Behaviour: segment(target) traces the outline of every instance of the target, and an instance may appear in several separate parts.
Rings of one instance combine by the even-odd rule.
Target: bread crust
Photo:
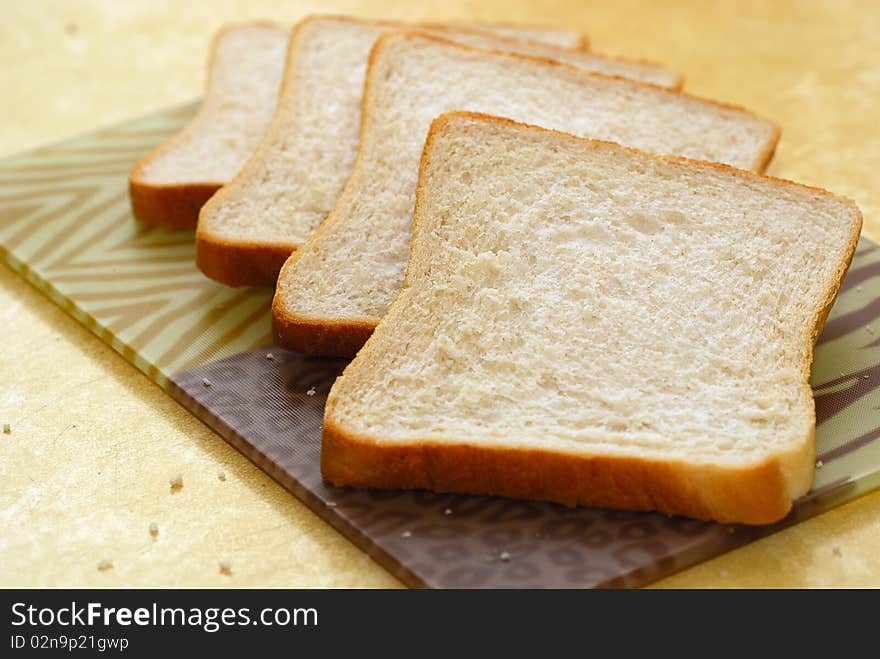
[[[325,317],[311,317],[291,312],[284,307],[283,297],[277,289],[271,307],[271,319],[273,342],[286,350],[313,355],[344,358],[353,358],[366,342],[375,330],[377,323],[371,319],[340,319]],[[295,251],[283,266],[279,275],[280,280],[287,265],[295,261]]]
[[[276,305],[278,298],[276,294],[272,307],[272,328],[274,344],[291,351],[333,357],[353,357],[366,342],[375,329],[375,324],[368,320],[338,322],[333,319],[317,318],[309,318],[304,316],[276,313]]]
[[[565,504],[656,511],[727,523],[768,524],[779,520],[789,513],[794,498],[807,492],[812,482],[815,453],[815,410],[809,381],[813,346],[851,263],[863,219],[858,208],[849,201],[855,212],[852,234],[836,276],[815,308],[812,325],[803,335],[805,357],[800,364],[802,382],[799,389],[800,417],[806,422],[805,436],[794,439],[786,450],[752,464],[728,466],[605,455],[587,455],[531,448],[495,447],[476,444],[464,438],[436,443],[429,439],[400,442],[378,440],[345,428],[334,419],[335,401],[332,390],[325,410],[321,465],[323,477],[335,485],[385,489],[418,488],[441,492],[484,494],[553,501]],[[425,171],[431,158],[431,145],[449,122],[461,116],[557,135],[560,139],[589,143],[592,148],[621,149],[646,156],[637,150],[473,112],[449,112],[434,120],[429,131],[420,164],[411,247],[411,265],[423,207]],[[748,172],[717,163],[704,163],[680,157],[647,155],[651,158],[711,167],[748,179],[770,180],[782,186],[792,186],[828,195],[824,190]],[[413,273],[408,266],[405,277],[407,285]]]
[[[803,443],[801,452],[784,460],[773,457],[750,465],[725,467],[711,464],[691,464],[680,461],[663,461],[611,455],[587,455],[529,448],[493,447],[461,441],[440,444],[431,442],[383,443],[341,428],[331,418],[325,420],[322,438],[321,467],[323,477],[333,485],[381,489],[423,489],[436,492],[493,495],[595,507],[662,512],[725,523],[768,524],[786,517],[792,505],[784,462],[810,465],[812,440]]]
[[[196,264],[207,277],[231,287],[273,287],[285,262],[298,245],[291,245],[237,242],[233,243],[199,231],[196,235]]]
[[[196,182],[161,184],[151,183],[143,178],[143,170],[154,161],[177,146],[184,136],[203,120],[203,104],[184,128],[151,150],[136,162],[129,175],[129,188],[132,211],[135,218],[143,222],[172,229],[195,229],[201,208],[226,182]],[[215,64],[218,44],[229,31],[245,28],[279,28],[276,24],[266,21],[252,21],[244,23],[225,26],[216,32],[211,41],[209,58],[207,68],[209,72],[207,86],[211,86],[211,73]]]
[[[141,222],[176,230],[191,230],[196,228],[200,209],[220,188],[222,184],[216,183],[197,183],[162,185],[156,185],[137,179],[133,173],[129,180],[129,193],[132,211],[135,218]]]

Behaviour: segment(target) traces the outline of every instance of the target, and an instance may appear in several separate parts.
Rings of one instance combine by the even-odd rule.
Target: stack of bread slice
[[[358,149],[364,82],[371,53],[378,38],[400,29],[400,23],[368,23],[337,18],[316,18],[301,22],[293,31],[286,72],[275,116],[263,139],[239,174],[204,207],[199,218],[197,241],[199,267],[211,278],[230,285],[274,285],[283,262],[309,237],[332,209],[350,174]],[[434,28],[423,32],[461,45],[551,59],[589,71],[621,76],[673,88],[680,86],[681,76],[663,67],[494,37],[462,28]],[[438,77],[434,71],[444,63],[437,61],[423,73],[441,84],[454,80],[445,74]]]
[[[296,25],[288,41],[278,28],[252,24],[225,30],[215,42],[206,100],[190,126],[136,164],[130,180],[135,215],[146,222],[196,229],[197,263],[206,275],[228,285],[277,285],[272,312],[276,341],[285,348],[315,354],[355,357],[327,398],[321,470],[332,484],[501,495],[684,515],[727,522],[767,523],[779,520],[812,485],[815,417],[809,378],[813,344],[836,296],[855,249],[862,217],[853,203],[821,190],[762,176],[780,136],[775,124],[741,108],[682,93],[681,76],[657,64],[605,57],[584,51],[586,41],[573,32],[497,26],[421,25],[314,16]]]

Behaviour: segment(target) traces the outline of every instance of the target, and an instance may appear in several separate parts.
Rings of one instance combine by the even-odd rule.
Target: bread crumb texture
[[[471,489],[505,494],[505,477],[527,479],[526,474],[474,475],[480,451],[549,453],[563,465],[621,463],[602,474],[609,490],[634,488],[624,507],[648,508],[742,521],[739,498],[793,499],[809,489],[814,465],[814,410],[808,380],[814,334],[821,310],[832,301],[853,252],[862,219],[854,204],[825,192],[716,166],[652,157],[612,145],[461,113],[436,121],[423,165],[412,250],[405,287],[375,333],[330,391],[325,420],[325,472],[338,482],[381,484],[403,478],[407,458],[419,466],[406,477],[426,488]],[[557,471],[542,472],[537,458],[526,490],[565,501],[583,498],[573,483],[550,483]],[[376,457],[374,474],[367,474],[348,451],[353,445]],[[638,492],[655,480],[672,491]],[[731,504],[731,510],[713,509],[712,497]],[[456,465],[459,475],[436,473]]]
[[[769,122],[747,112],[658,88],[594,75],[550,62],[484,52],[417,35],[389,35],[381,38],[373,52],[364,99],[364,117],[357,160],[342,192],[327,219],[286,264],[280,276],[273,311],[277,319],[324,321],[330,331],[334,322],[341,322],[349,330],[358,323],[377,323],[400,288],[409,253],[413,209],[420,156],[431,121],[445,111],[469,110],[501,116],[582,136],[612,141],[655,153],[679,155],[760,170],[777,137],[776,128]],[[483,187],[483,169],[456,172],[463,186]],[[547,155],[534,152],[536,170],[541,171]],[[639,210],[656,222],[664,220],[648,207]],[[528,190],[504,192],[525,201]],[[664,214],[678,212],[672,204],[664,206]],[[285,322],[276,322],[284,342]],[[292,349],[309,350],[308,346],[290,345]],[[615,193],[626,194],[624,185]]]

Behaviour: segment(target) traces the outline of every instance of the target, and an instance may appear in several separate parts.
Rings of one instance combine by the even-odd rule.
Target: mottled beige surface
[[[880,7],[875,1],[725,2],[578,1],[518,2],[509,0],[449,1],[430,10],[430,3],[388,2],[309,3],[256,0],[223,0],[196,3],[43,0],[29,3],[6,0],[0,4],[0,90],[0,155],[9,154],[194,98],[200,93],[206,47],[212,31],[224,21],[265,17],[289,24],[308,12],[336,10],[375,17],[529,21],[580,27],[590,34],[595,49],[661,60],[685,73],[688,90],[752,107],[783,125],[783,138],[770,173],[826,187],[854,198],[865,212],[865,233],[880,239],[880,144],[875,102],[880,95]],[[12,433],[0,437],[0,586],[395,586],[397,582],[73,320],[5,268],[0,268],[0,423],[10,423]],[[880,493],[875,493],[807,522],[663,580],[663,586],[880,586]],[[172,495],[168,479],[181,474],[184,488]],[[219,574],[219,561],[232,561],[232,576]],[[104,558],[113,560],[113,569],[97,571]],[[158,538],[150,539],[149,523],[158,523]]]

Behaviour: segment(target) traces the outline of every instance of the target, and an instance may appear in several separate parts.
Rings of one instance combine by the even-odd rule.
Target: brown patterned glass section
[[[344,361],[307,357],[266,346],[174,376],[176,397],[276,480],[408,585],[434,587],[600,587],[641,585],[822,511],[848,489],[845,478],[807,496],[783,523],[763,528],[726,526],[658,514],[601,510],[480,496],[442,495],[419,491],[370,491],[331,487],[322,481],[319,470],[320,438],[324,403],[332,382],[345,366]]]

